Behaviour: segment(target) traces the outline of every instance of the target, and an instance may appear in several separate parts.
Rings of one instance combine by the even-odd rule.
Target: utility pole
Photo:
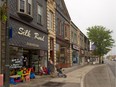
[[[9,30],[9,0],[6,0],[6,7],[7,15],[6,13],[7,18],[6,22],[6,26],[5,30],[6,28],[6,33],[4,34],[6,34],[5,38],[6,36],[5,40],[6,38],[5,49],[5,71],[4,69],[5,73],[4,71],[4,78],[5,76],[4,80],[5,78],[4,82],[5,80],[4,85],[6,87],[10,87],[10,81],[9,80],[10,72],[9,68],[10,64],[8,63],[10,63],[9,58],[9,32],[8,34]]]

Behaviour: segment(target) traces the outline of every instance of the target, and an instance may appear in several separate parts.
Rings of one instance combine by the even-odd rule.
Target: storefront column
[[[72,52],[72,46],[70,44],[70,65],[71,67],[73,63],[72,58],[72,54],[73,50]]]

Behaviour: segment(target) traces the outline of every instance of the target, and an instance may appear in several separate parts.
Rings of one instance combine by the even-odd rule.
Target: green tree
[[[113,40],[111,35],[112,31],[105,28],[106,27],[100,26],[93,26],[91,27],[90,27],[86,30],[88,31],[87,34],[89,38],[92,43],[93,45],[94,43],[95,49],[93,50],[93,54],[97,56],[99,56],[99,63],[101,63],[101,57],[108,53],[111,49],[113,46],[114,40]]]
[[[5,22],[6,22],[7,18],[7,8],[6,3],[5,1],[2,7],[0,7],[0,21]]]

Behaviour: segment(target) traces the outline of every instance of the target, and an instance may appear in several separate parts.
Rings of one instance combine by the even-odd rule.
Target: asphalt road
[[[105,62],[110,68],[115,77],[116,77],[116,61],[107,60],[106,58]]]
[[[89,72],[85,77],[84,82],[84,87],[116,87],[116,84],[114,76],[112,73],[112,72],[109,67],[109,63],[107,60],[107,63],[108,65],[103,64],[103,66],[98,67]],[[114,67],[113,66],[111,67],[113,70],[114,73]]]

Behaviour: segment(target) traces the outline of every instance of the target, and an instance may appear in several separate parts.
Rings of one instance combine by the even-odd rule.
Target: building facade
[[[88,39],[81,31],[71,20],[70,16],[67,10],[64,0],[10,0],[9,11],[9,28],[12,32],[12,36],[9,40],[9,45],[10,45],[9,49],[10,63],[10,69],[24,66],[25,67],[29,67],[34,66],[36,74],[37,72],[38,74],[39,64],[40,64],[47,67],[47,63],[49,58],[52,58],[54,64],[57,64],[62,67],[69,67],[73,65],[74,64],[84,64],[89,56],[88,55],[89,47],[90,43]],[[6,27],[5,23],[0,23],[2,26],[0,24],[1,29],[0,34],[0,40],[1,38],[0,45],[0,73],[4,72],[5,60],[5,39],[6,33],[5,29]],[[20,64],[13,64],[13,60],[14,62],[15,60],[20,61]]]
[[[90,43],[89,39],[85,36],[84,37],[84,51],[85,55],[84,53],[85,57],[85,63],[89,62],[88,61],[88,58],[90,61],[90,54],[89,56],[90,48]]]
[[[48,59],[51,58],[54,63],[55,65],[56,63],[56,37],[55,24],[55,13],[56,5],[54,0],[47,0],[47,22],[48,36]]]
[[[83,64],[87,64],[87,59],[91,58],[90,57],[89,53],[90,55],[90,42],[88,38],[80,31],[80,64],[85,65]]]
[[[84,52],[84,35],[80,30],[80,58],[79,56],[80,60],[80,64],[83,65],[85,60],[83,59],[85,59]]]
[[[14,0],[10,0],[9,15],[9,24],[10,28],[12,31],[12,37],[13,38],[9,39],[9,49],[10,65],[10,69],[20,68],[21,67],[34,67],[36,73],[38,73],[39,65],[40,64],[47,67],[48,45],[48,38],[47,21],[47,13],[46,15],[47,9],[47,4],[46,0]],[[2,65],[4,65],[5,58],[2,58]],[[13,62],[16,61],[20,63],[16,64]]]
[[[59,66],[64,67],[68,67],[71,65],[71,61],[70,57],[71,59],[70,44],[70,20],[71,20],[65,4],[64,1],[65,0],[55,0],[56,4],[56,61],[59,65]]]
[[[72,21],[71,24],[71,44],[72,50],[71,48],[72,54],[72,65],[77,64],[79,64],[79,40],[78,42],[79,34],[78,36],[79,32],[78,28]]]

